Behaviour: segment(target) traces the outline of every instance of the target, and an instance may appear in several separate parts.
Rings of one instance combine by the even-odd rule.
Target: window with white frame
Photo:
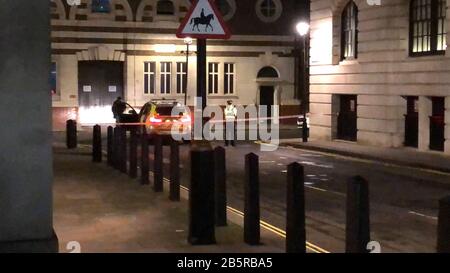
[[[184,94],[186,90],[187,86],[186,87],[187,81],[187,67],[186,62],[177,62],[177,94]]]
[[[219,63],[209,63],[208,66],[208,93],[211,94],[218,94],[219,73],[218,68],[219,70]]]
[[[156,66],[155,62],[145,62],[144,65],[144,94],[155,94],[155,84],[156,70]]]
[[[224,94],[234,94],[234,90],[235,74],[235,64],[233,63],[225,63],[224,66]]]
[[[160,74],[161,80],[161,94],[170,94],[171,92],[171,62],[161,62],[161,76]]]

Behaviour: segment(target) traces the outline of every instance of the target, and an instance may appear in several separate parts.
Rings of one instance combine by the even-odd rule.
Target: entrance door
[[[108,109],[111,115],[112,115],[110,108],[114,100],[118,97],[123,97],[123,62],[109,61],[80,61],[78,64],[79,90],[79,102],[80,108],[86,108],[88,109],[94,107]]]
[[[351,141],[357,141],[357,95],[340,95],[340,110],[338,116],[338,139],[341,139]]]
[[[419,129],[418,108],[418,97],[412,96],[408,96],[410,97],[406,97],[407,103],[407,113],[405,116],[405,134],[404,145],[409,147],[413,147],[417,148],[418,146],[418,133]]]
[[[444,121],[445,113],[445,97],[432,97],[432,115],[430,118],[430,147],[429,145],[430,150],[444,151],[444,144],[445,140],[444,136],[445,128],[445,119]]]
[[[267,106],[267,117],[270,118],[272,117],[271,106],[275,105],[274,104],[274,86],[261,86],[260,89],[260,106]]]

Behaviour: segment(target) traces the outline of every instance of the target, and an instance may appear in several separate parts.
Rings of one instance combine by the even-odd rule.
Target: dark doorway
[[[445,97],[432,97],[432,115],[430,118],[430,144],[429,146],[430,150],[444,151],[444,144],[445,140],[444,136],[445,128]]]
[[[405,135],[404,144],[405,146],[417,148],[418,146],[419,119],[418,116],[418,97],[414,96],[406,96],[407,106],[407,113],[405,116]]]
[[[261,86],[260,89],[260,106],[267,106],[267,117],[270,118],[272,117],[272,113],[271,106],[275,105],[274,104],[274,86]]]
[[[78,64],[79,102],[79,107],[86,107],[99,106],[97,107],[111,106],[114,100],[118,97],[123,97],[123,62],[109,61],[80,61]]]
[[[338,130],[337,135],[339,139],[351,141],[357,141],[357,95],[340,95],[340,110],[338,116]]]

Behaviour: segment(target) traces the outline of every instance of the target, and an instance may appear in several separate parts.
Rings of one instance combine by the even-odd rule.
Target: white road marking
[[[330,169],[331,169],[335,168],[331,165],[328,165],[318,164],[314,162],[308,161],[302,161],[298,163],[300,163],[306,165],[318,167]]]
[[[436,217],[427,215],[420,213],[412,211],[410,211],[407,213],[414,215],[430,219],[434,220],[438,220],[438,218]]]

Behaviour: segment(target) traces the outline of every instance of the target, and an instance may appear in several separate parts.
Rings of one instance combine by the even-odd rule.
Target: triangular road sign
[[[198,0],[193,4],[181,24],[176,34],[178,38],[183,38],[188,37],[202,39],[230,39],[230,33],[224,21],[213,0]]]

